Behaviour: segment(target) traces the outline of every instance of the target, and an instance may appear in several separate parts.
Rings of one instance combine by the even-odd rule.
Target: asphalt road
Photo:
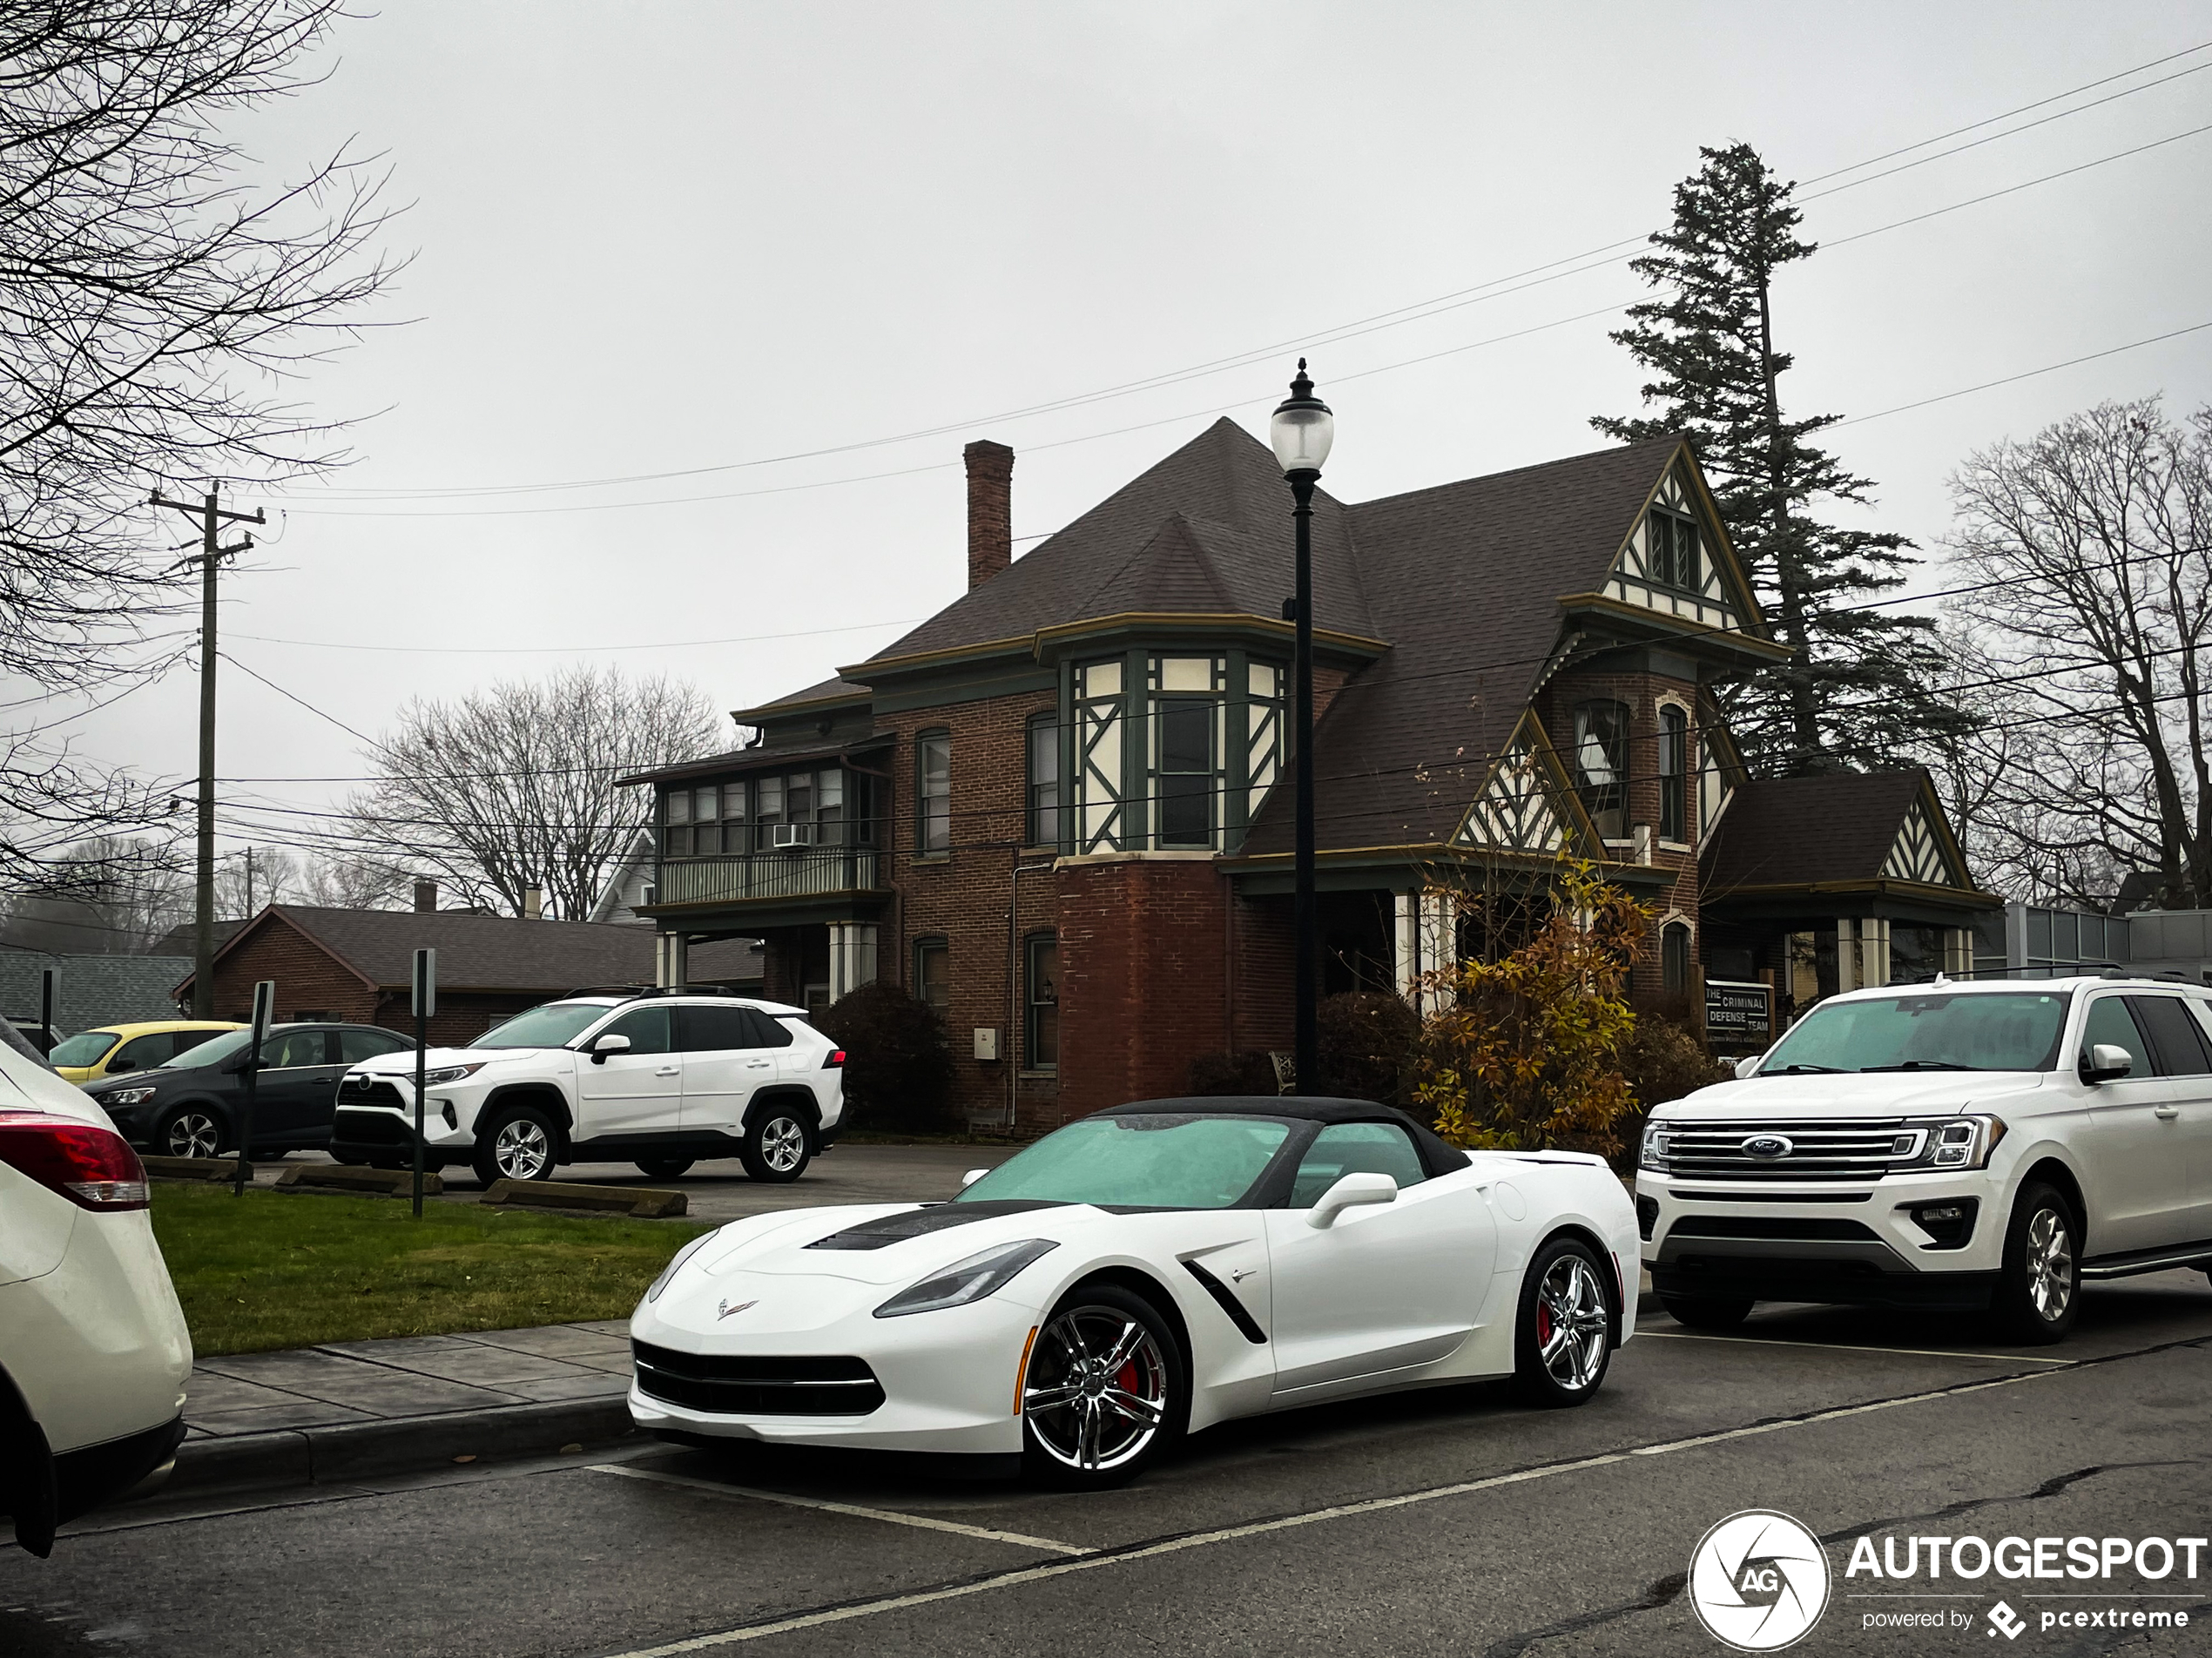
[[[114,1510],[62,1542],[49,1562],[0,1550],[0,1651],[13,1658],[267,1655],[640,1655],[665,1649],[799,1654],[1718,1654],[1683,1587],[1693,1547],[1716,1521],[1748,1506],[1786,1512],[1822,1536],[1833,1574],[1829,1606],[1797,1653],[2212,1651],[2212,1549],[2199,1553],[2196,1578],[2072,1580],[1892,1582],[1844,1571],[1858,1534],[1903,1549],[1910,1536],[2204,1537],[2212,1527],[2212,1284],[2177,1272],[2087,1290],[2080,1331],[2060,1350],[2008,1350],[1967,1321],[1785,1308],[1764,1310],[1737,1338],[1693,1335],[1652,1312],[1590,1405],[1568,1413],[1531,1412],[1487,1385],[1308,1410],[1215,1429],[1133,1487],[1092,1497],[924,1478],[867,1460],[781,1455],[735,1461],[658,1446],[610,1460],[508,1466],[220,1512]],[[2157,1632],[2111,1626],[2114,1609],[2191,1613],[2193,1628]],[[2000,1639],[1986,1620],[2000,1594],[2027,1623],[2017,1640]],[[1958,1619],[1944,1631],[1867,1627],[1899,1612]],[[2043,1617],[2101,1612],[2097,1628],[2045,1629]]]

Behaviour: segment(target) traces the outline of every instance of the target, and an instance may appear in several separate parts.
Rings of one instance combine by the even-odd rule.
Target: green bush
[[[845,1049],[844,1087],[847,1128],[881,1132],[929,1133],[950,1130],[954,1072],[945,1028],[928,1005],[894,984],[880,981],[858,987],[830,1007],[821,1023],[824,1033]]]
[[[1730,1079],[1734,1071],[1725,1062],[1716,1060],[1693,1029],[1648,1010],[1638,1013],[1635,1028],[1621,1051],[1620,1068],[1628,1082],[1634,1104],[1619,1123],[1622,1148],[1615,1165],[1631,1169],[1641,1143],[1643,1123],[1655,1106],[1683,1097],[1706,1085]]]

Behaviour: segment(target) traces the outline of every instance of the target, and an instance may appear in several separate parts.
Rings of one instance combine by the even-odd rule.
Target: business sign
[[[1774,1035],[1773,988],[1766,984],[1710,980],[1705,981],[1705,1023],[1710,1040],[1764,1048]]]

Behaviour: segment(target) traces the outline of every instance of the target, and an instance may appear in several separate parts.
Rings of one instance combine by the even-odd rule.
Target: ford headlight
[[[704,1234],[690,1242],[677,1252],[646,1291],[645,1302],[655,1302],[686,1262],[717,1235],[718,1230]]]
[[[1966,1170],[1982,1169],[2006,1130],[2006,1124],[1995,1115],[1973,1115],[1925,1123],[1913,1122],[1899,1136],[1892,1152],[1905,1155],[1894,1167],[1904,1171],[1932,1169]]]
[[[1664,1122],[1653,1122],[1647,1125],[1642,1142],[1639,1162],[1642,1167],[1661,1172],[1667,1171],[1673,1125]]]
[[[875,1309],[875,1318],[891,1318],[968,1304],[997,1292],[1028,1265],[1058,1246],[1056,1241],[1031,1239],[995,1247],[967,1258],[911,1286]]]

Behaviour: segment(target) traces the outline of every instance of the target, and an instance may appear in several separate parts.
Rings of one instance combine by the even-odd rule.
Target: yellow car
[[[83,1086],[106,1077],[153,1068],[223,1032],[242,1028],[237,1021],[174,1020],[116,1024],[80,1032],[57,1043],[47,1059],[64,1080]]]

